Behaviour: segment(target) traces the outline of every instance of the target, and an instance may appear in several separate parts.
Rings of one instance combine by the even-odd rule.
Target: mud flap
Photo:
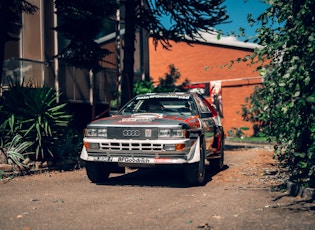
[[[191,163],[199,162],[200,158],[200,137],[198,137],[198,138],[194,144],[194,147],[191,149],[190,156],[188,159],[188,163],[190,164]]]

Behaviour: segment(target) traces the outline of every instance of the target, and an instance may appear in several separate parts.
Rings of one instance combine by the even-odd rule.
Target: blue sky
[[[217,30],[221,30],[225,33],[230,33],[233,31],[238,32],[238,28],[240,27],[245,28],[246,37],[247,36],[255,36],[255,31],[257,27],[250,27],[248,24],[247,20],[247,16],[249,13],[252,14],[254,19],[256,19],[260,14],[264,12],[267,7],[267,5],[258,0],[248,0],[245,4],[244,0],[226,0],[223,5],[226,5],[227,9],[227,13],[229,14],[231,23],[225,24],[220,25],[215,27]]]
[[[249,26],[247,20],[247,16],[250,12],[255,20],[260,14],[264,12],[267,7],[267,5],[259,0],[249,0],[246,2],[243,0],[226,0],[223,4],[227,7],[227,12],[231,18],[227,21],[232,21],[228,24],[224,24],[214,27],[218,30],[222,30],[226,34],[231,34],[232,30],[237,34],[240,27],[244,28],[247,37],[251,36],[255,36],[255,31],[258,25],[251,27]],[[162,18],[162,22],[169,25],[169,20],[166,16],[163,21]],[[240,41],[243,41],[247,38],[239,38]]]

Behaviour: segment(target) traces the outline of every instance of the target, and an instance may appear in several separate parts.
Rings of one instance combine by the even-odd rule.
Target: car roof
[[[137,95],[135,98],[137,99],[141,99],[158,98],[178,98],[187,99],[194,93],[178,92],[167,92],[165,93],[149,93]]]

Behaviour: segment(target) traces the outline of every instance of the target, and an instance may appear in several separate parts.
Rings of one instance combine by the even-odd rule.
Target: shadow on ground
[[[183,173],[181,168],[175,167],[166,167],[162,169],[160,168],[151,168],[143,169],[145,168],[130,170],[129,169],[128,173],[122,175],[120,174],[116,174],[108,179],[109,180],[103,183],[99,183],[96,185],[104,185],[127,186],[152,187],[162,187],[183,188],[192,187],[186,183]],[[212,180],[212,177],[219,173],[211,169],[209,164],[207,162],[206,166],[205,185]],[[225,165],[222,170],[228,169],[228,165]]]

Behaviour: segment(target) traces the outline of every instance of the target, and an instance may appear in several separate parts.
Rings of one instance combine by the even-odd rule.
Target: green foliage
[[[182,91],[186,91],[185,86],[189,84],[191,82],[187,79],[185,79],[185,80],[181,85],[177,85],[176,83],[180,78],[181,75],[177,68],[173,65],[175,64],[170,64],[169,67],[169,73],[165,73],[165,77],[160,77],[159,80],[158,84],[155,88],[154,85],[154,81],[153,83],[151,78],[150,81],[137,81],[134,86],[134,93],[135,95],[148,93],[161,92],[169,92]]]
[[[295,182],[309,186],[315,186],[315,98],[315,12],[313,8],[315,4],[315,0],[287,1],[280,0],[276,1],[269,1],[271,5],[257,20],[261,24],[261,28],[257,29],[258,34],[257,41],[263,48],[257,49],[251,58],[252,62],[263,62],[261,69],[265,68],[267,70],[264,76],[264,81],[261,87],[256,89],[251,98],[252,109],[260,112],[255,114],[255,119],[262,121],[265,126],[265,131],[269,136],[273,136],[277,144],[275,147],[275,154],[280,163],[289,169],[291,178]]]
[[[1,145],[2,149],[4,149],[7,159],[13,163],[19,166],[26,166],[22,164],[25,159],[25,155],[30,155],[34,153],[35,152],[27,152],[27,151],[33,144],[33,142],[29,141],[24,141],[22,136],[18,134],[16,134],[13,138],[12,140],[7,137],[8,138],[2,137],[1,140]]]
[[[165,73],[165,77],[164,78],[162,77],[159,78],[159,82],[156,88],[155,87],[155,92],[170,92],[181,91],[185,91],[184,86],[184,85],[189,84],[189,80],[187,78],[185,81],[182,85],[176,85],[176,82],[180,79],[181,75],[177,68],[173,65],[175,64],[170,64],[169,67],[169,73]]]
[[[110,102],[110,108],[113,109],[117,109],[118,108],[117,103],[118,105],[118,100],[116,99],[112,100]]]
[[[70,159],[75,160],[75,161],[79,159],[79,155],[81,151],[82,147],[83,133],[80,129],[80,131],[74,128],[70,128],[65,131],[66,132],[60,133],[59,132],[59,136],[55,138],[55,143],[54,148],[53,148],[55,152],[58,152],[58,158],[59,156],[62,160],[66,160]]]
[[[260,135],[263,135],[264,129],[266,125],[266,121],[262,119],[262,103],[258,97],[257,98],[255,93],[254,93],[248,98],[245,98],[245,101],[247,103],[242,105],[241,117],[242,116],[244,121],[248,121],[252,123],[253,125],[253,132],[254,130],[253,136],[256,137]],[[257,86],[254,90],[254,92],[255,92],[260,89]]]
[[[180,77],[181,75],[177,68],[173,65],[175,64],[170,64],[169,67],[169,73],[165,73],[165,77],[164,78],[162,77],[159,78],[159,83],[156,89],[157,92],[172,92],[176,90],[176,86],[175,84]]]
[[[134,83],[134,88],[133,90],[135,95],[143,94],[153,92],[155,88],[152,81],[138,81]]]
[[[239,127],[241,128],[232,127],[232,129],[230,130],[228,130],[228,136],[231,137],[243,138],[245,135],[243,131],[248,130],[250,129],[247,127]]]
[[[53,89],[45,88],[30,88],[21,86],[17,84],[11,86],[10,90],[4,94],[3,106],[1,108],[1,113],[0,136],[7,136],[13,138],[16,134],[20,134],[25,140],[34,143],[33,147],[36,154],[36,159],[43,159],[47,156],[53,156],[52,148],[56,139],[67,127],[72,116],[66,113],[66,104],[58,104],[56,100],[57,96]]]

